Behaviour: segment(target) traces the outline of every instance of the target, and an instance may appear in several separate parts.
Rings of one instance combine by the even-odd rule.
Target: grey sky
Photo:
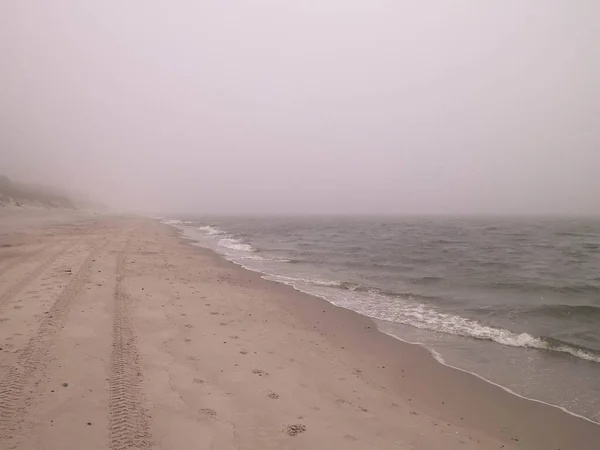
[[[593,0],[400,1],[354,0],[251,1],[83,1],[6,0],[0,3],[0,171],[17,178],[57,184],[90,193],[116,206],[147,210],[173,210],[194,212],[499,213],[600,213],[600,2]]]

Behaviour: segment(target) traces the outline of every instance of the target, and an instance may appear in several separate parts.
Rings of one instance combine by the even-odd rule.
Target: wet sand
[[[589,450],[600,448],[600,427],[549,406],[516,397],[473,376],[438,364],[424,348],[400,342],[377,331],[372,320],[276,283],[270,282],[180,238],[176,230],[148,219],[69,215],[46,220],[22,219],[11,213],[0,213],[0,449],[301,449],[490,449]]]

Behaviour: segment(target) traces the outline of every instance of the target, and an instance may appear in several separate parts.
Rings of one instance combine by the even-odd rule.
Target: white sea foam
[[[256,255],[246,255],[244,256],[240,256],[235,259],[240,260],[247,260],[266,261],[271,261],[273,260]]]
[[[217,246],[217,250],[222,249],[227,249],[242,252],[254,252],[255,250],[252,246],[237,239],[226,232],[214,226],[207,225],[197,227],[198,230],[203,232],[205,236],[214,240]],[[255,257],[251,259],[259,259],[259,257]]]
[[[357,292],[352,290],[322,289],[329,287],[340,287],[342,283],[335,281],[318,280],[307,278],[299,278],[270,275],[269,279],[289,285],[301,291],[318,296],[338,306],[350,309],[372,318],[411,326],[422,329],[476,339],[492,341],[506,346],[539,349],[569,354],[578,358],[594,362],[600,363],[600,356],[589,351],[564,344],[556,344],[526,333],[516,333],[505,329],[486,326],[479,322],[456,315],[440,312],[419,303],[414,299],[407,299],[385,296],[375,291],[363,292]]]
[[[222,235],[226,234],[224,231],[212,226],[202,226],[197,228],[200,229],[198,230],[205,232],[207,236]]]
[[[258,261],[275,262],[286,263],[291,261],[287,259],[268,258],[257,255],[243,255],[245,256],[240,256],[235,259],[240,260],[254,260]]]
[[[161,221],[164,222],[162,223],[169,225],[176,225],[184,223],[180,220],[172,219],[165,219]]]
[[[506,346],[539,349],[566,353],[579,358],[600,363],[600,356],[596,355],[591,352],[564,344],[560,345],[555,345],[539,337],[533,336],[527,333],[515,333],[505,329],[490,327],[473,320],[454,315],[446,314],[434,311],[421,305],[411,308],[407,308],[407,314],[400,314],[400,322],[420,328],[473,338],[492,341]]]
[[[254,248],[250,245],[233,238],[224,238],[219,240],[218,246],[226,248],[233,250],[247,252],[253,252]]]
[[[335,281],[324,280],[307,278],[301,278],[291,277],[280,275],[269,275],[269,278],[276,281],[295,287],[300,283],[305,283],[311,285],[321,286],[328,287],[336,287],[341,286],[341,282]]]
[[[556,345],[541,338],[533,336],[527,333],[516,333],[505,329],[486,326],[477,321],[454,315],[436,311],[424,305],[409,300],[385,298],[378,294],[363,297],[366,301],[362,302],[359,298],[339,306],[348,307],[373,318],[414,326],[418,328],[460,336],[484,340],[489,340],[506,346],[538,349],[566,353],[585,360],[600,363],[600,356],[589,351],[573,347],[566,344]]]

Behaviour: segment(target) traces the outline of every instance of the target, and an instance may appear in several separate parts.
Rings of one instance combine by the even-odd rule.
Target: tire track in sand
[[[30,273],[26,275],[19,281],[0,296],[0,308],[5,304],[9,302],[22,291],[32,282],[37,278],[59,257],[65,252],[69,250],[74,244],[74,242],[70,242],[65,245],[57,252],[53,254],[47,259],[40,264]],[[6,270],[10,270],[11,268],[20,264],[26,261],[38,253],[34,253],[33,255],[29,255],[18,261],[16,261]]]
[[[151,439],[149,429],[149,418],[144,408],[142,400],[141,383],[142,379],[138,352],[136,346],[136,339],[132,325],[130,298],[122,285],[122,281],[126,267],[126,255],[130,243],[129,238],[124,250],[118,256],[114,297],[113,336],[111,359],[111,371],[109,379],[110,396],[109,401],[109,444],[111,450],[122,450],[145,449],[151,447]]]
[[[3,441],[9,443],[9,448],[17,448],[14,440],[20,432],[24,415],[31,403],[30,397],[25,396],[24,390],[32,378],[45,367],[49,354],[49,349],[55,336],[60,329],[68,313],[70,304],[90,277],[94,260],[99,253],[109,244],[108,239],[91,250],[79,269],[48,311],[44,315],[36,333],[19,353],[17,362],[0,382],[0,448],[7,448],[2,445]]]

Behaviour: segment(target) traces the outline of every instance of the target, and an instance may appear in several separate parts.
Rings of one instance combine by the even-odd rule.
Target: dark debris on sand
[[[305,425],[301,424],[295,424],[291,425],[286,426],[286,433],[290,436],[295,436],[306,431],[307,427]]]

